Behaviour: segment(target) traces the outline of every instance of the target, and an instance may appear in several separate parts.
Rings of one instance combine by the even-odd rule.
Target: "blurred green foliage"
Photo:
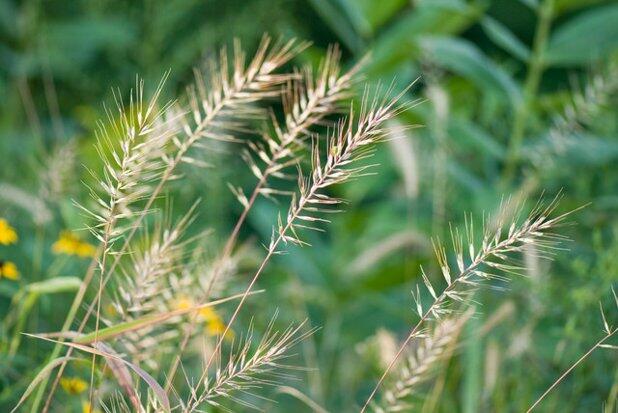
[[[611,309],[611,289],[618,279],[618,3],[598,0],[368,0],[84,1],[0,1],[0,215],[15,227],[20,237],[18,244],[0,247],[0,260],[15,261],[22,275],[18,283],[0,279],[0,409],[12,407],[45,358],[49,346],[23,337],[16,345],[13,336],[19,325],[29,332],[58,331],[72,299],[71,288],[32,294],[27,286],[57,276],[81,276],[88,260],[70,259],[63,263],[49,249],[61,230],[83,228],[83,219],[70,203],[88,197],[79,181],[87,176],[80,164],[98,168],[93,133],[112,86],[127,92],[138,73],[153,86],[166,70],[172,70],[166,93],[173,98],[192,80],[192,68],[236,36],[250,51],[265,31],[284,38],[298,37],[315,43],[296,63],[317,62],[330,43],[340,43],[349,65],[370,51],[371,59],[364,72],[367,81],[404,85],[420,77],[411,94],[428,100],[400,118],[401,125],[424,124],[378,150],[379,174],[338,189],[350,202],[345,214],[338,215],[325,235],[312,237],[312,248],[297,248],[277,259],[261,282],[269,297],[251,303],[246,314],[270,314],[279,307],[281,324],[306,317],[322,329],[301,346],[302,357],[319,369],[300,373],[301,380],[292,384],[329,411],[352,411],[366,396],[383,366],[367,350],[371,335],[383,328],[402,338],[414,320],[409,292],[418,280],[419,264],[435,271],[429,239],[448,235],[449,222],[459,226],[466,211],[479,218],[483,211],[495,212],[503,195],[535,201],[543,192],[552,195],[563,189],[562,211],[591,203],[572,218],[578,225],[562,229],[572,240],[553,262],[527,263],[533,277],[515,280],[505,292],[488,291],[478,296],[481,313],[472,325],[478,327],[500,318],[481,339],[466,340],[449,365],[435,411],[524,411],[552,381],[602,335],[598,301]],[[214,229],[215,244],[228,233],[239,211],[224,182],[251,186],[251,178],[232,149],[208,158],[215,167],[204,172],[186,171],[190,183],[173,189],[176,214],[198,197],[205,198],[198,212]],[[540,411],[585,412],[616,408],[617,352],[602,349],[572,373],[545,402]],[[16,199],[9,186],[37,198],[45,189],[40,177],[50,154],[69,140],[76,141],[78,155],[65,194],[40,206]],[[256,207],[243,234],[250,246],[268,238],[279,206],[263,199]],[[309,409],[286,394],[273,394],[281,411]],[[49,211],[51,219],[36,219],[41,207]],[[616,311],[607,315],[616,324]]]

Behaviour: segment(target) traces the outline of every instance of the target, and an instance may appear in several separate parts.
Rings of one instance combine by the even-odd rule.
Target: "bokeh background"
[[[591,203],[572,218],[574,225],[560,230],[572,239],[551,263],[524,257],[527,278],[517,278],[504,290],[479,293],[479,314],[467,328],[482,333],[481,339],[465,340],[426,398],[423,411],[504,412],[525,410],[553,380],[603,334],[598,302],[607,308],[609,321],[618,322],[618,311],[612,304],[611,288],[618,280],[618,3],[598,0],[309,0],[23,1],[0,1],[0,215],[18,231],[19,243],[0,247],[0,260],[14,261],[22,276],[17,282],[0,277],[0,411],[13,406],[49,352],[49,346],[26,338],[14,344],[15,331],[58,331],[75,292],[43,292],[32,297],[26,317],[15,320],[14,311],[30,285],[55,275],[82,276],[88,261],[77,257],[59,258],[50,248],[62,230],[83,228],[83,219],[71,202],[89,196],[80,181],[88,175],[82,164],[94,169],[101,167],[93,146],[96,121],[104,116],[103,102],[111,103],[111,87],[128,92],[139,73],[151,87],[170,69],[165,95],[178,97],[193,80],[193,68],[236,37],[251,52],[263,34],[312,41],[312,45],[293,64],[317,64],[330,44],[339,43],[347,67],[369,52],[371,58],[363,72],[367,83],[395,81],[399,88],[421,77],[407,97],[426,99],[391,126],[423,125],[398,132],[401,137],[378,149],[379,173],[336,189],[351,202],[324,234],[311,237],[312,248],[297,248],[273,261],[261,283],[269,296],[251,302],[246,311],[266,321],[278,307],[281,325],[306,318],[321,330],[302,344],[300,354],[316,369],[298,372],[298,380],[289,383],[332,412],[350,411],[364,399],[382,368],[385,355],[415,321],[409,292],[419,280],[419,265],[435,272],[430,239],[448,237],[449,223],[461,225],[465,211],[479,218],[483,212],[495,212],[505,196],[523,202],[563,191],[562,211]],[[252,177],[232,147],[222,146],[207,159],[212,168],[186,171],[188,183],[170,189],[174,216],[180,216],[196,198],[204,199],[197,209],[203,225],[213,228],[213,245],[224,241],[240,210],[225,182],[251,187]],[[615,350],[598,350],[569,376],[544,404],[541,411],[587,412],[618,409],[618,357]],[[243,286],[281,205],[262,199],[253,211],[242,236],[248,256],[237,282]],[[306,405],[284,393],[270,395],[282,411],[309,411]],[[68,171],[57,189],[47,173],[53,160]]]

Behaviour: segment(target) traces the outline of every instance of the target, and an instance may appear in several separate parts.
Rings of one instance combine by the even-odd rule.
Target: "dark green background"
[[[464,211],[478,218],[484,212],[495,212],[503,196],[534,201],[544,193],[551,198],[562,188],[561,212],[591,203],[571,218],[576,225],[558,230],[573,239],[551,264],[543,263],[538,278],[513,280],[506,292],[484,292],[477,297],[483,306],[470,328],[478,327],[507,306],[513,310],[481,340],[466,338],[450,365],[436,411],[523,411],[566,368],[602,335],[598,301],[603,302],[609,319],[618,322],[610,288],[618,280],[618,135],[616,109],[618,25],[618,3],[605,1],[535,1],[392,0],[60,1],[9,1],[0,1],[0,180],[36,195],[44,159],[58,145],[72,138],[77,142],[78,160],[65,198],[48,203],[54,219],[41,228],[27,212],[0,196],[0,215],[9,220],[21,235],[18,245],[0,248],[0,258],[15,261],[23,274],[19,285],[0,279],[0,315],[9,314],[11,297],[25,284],[44,279],[53,257],[49,248],[61,229],[83,227],[83,221],[71,205],[71,199],[85,200],[88,194],[78,181],[87,176],[81,164],[95,169],[101,166],[92,147],[96,121],[103,116],[103,102],[109,103],[111,86],[127,92],[139,73],[152,88],[167,69],[172,71],[164,93],[170,98],[179,97],[192,81],[192,68],[237,37],[250,53],[265,32],[276,38],[310,40],[313,44],[293,64],[317,64],[329,44],[340,43],[346,67],[371,51],[364,75],[367,82],[404,85],[421,76],[407,97],[429,99],[398,119],[404,125],[419,124],[396,149],[386,144],[378,150],[379,174],[336,189],[351,202],[345,213],[337,217],[325,235],[311,237],[312,248],[295,249],[272,263],[261,282],[268,294],[244,308],[264,324],[277,307],[281,325],[309,317],[312,325],[321,327],[300,353],[315,352],[318,371],[298,374],[300,381],[290,383],[330,411],[352,411],[367,395],[381,368],[361,343],[381,327],[401,337],[415,321],[409,291],[419,280],[419,263],[437,275],[429,239],[448,235],[448,223],[462,224]],[[187,170],[187,182],[169,190],[178,216],[198,197],[205,199],[198,209],[202,227],[214,227],[213,245],[224,241],[240,210],[225,186],[227,180],[251,189],[254,181],[233,148],[225,147],[222,153],[204,155],[214,167],[205,171]],[[600,349],[571,374],[546,401],[538,411],[601,411],[605,402],[616,409],[618,379],[616,351]],[[0,333],[0,410],[13,405],[51,347],[24,339],[15,358],[3,356],[14,331],[5,326]],[[41,298],[26,323],[27,332],[58,331],[73,296],[67,293]],[[258,203],[242,236],[260,254],[259,241],[268,239],[276,211],[284,207],[264,200]],[[568,144],[558,151],[548,137],[576,95],[595,86],[596,78],[605,82],[578,109],[577,126],[558,131]],[[383,247],[391,236],[404,233],[407,238],[370,266],[357,264],[370,252]],[[535,50],[534,43],[541,10],[550,10],[549,33]],[[308,409],[287,395],[274,394],[280,411]],[[486,382],[487,356],[499,349],[496,383]],[[514,158],[508,152],[517,127],[521,127],[522,148]],[[67,275],[82,275],[86,264],[77,260],[66,267]],[[393,156],[394,151],[413,155],[402,163]],[[537,66],[538,86],[530,78],[531,67]],[[253,261],[241,276],[248,276]]]

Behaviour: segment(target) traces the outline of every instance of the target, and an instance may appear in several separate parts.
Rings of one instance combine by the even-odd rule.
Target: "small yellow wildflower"
[[[206,330],[208,334],[214,336],[222,334],[225,330],[226,326],[220,318],[216,318],[207,322],[206,326]]]
[[[118,311],[114,304],[110,303],[104,307],[104,310],[105,314],[111,317],[114,317],[118,315]]]
[[[0,218],[0,244],[7,245],[15,243],[18,239],[18,236],[14,228],[10,226],[8,222],[4,219]]]
[[[207,321],[216,319],[220,319],[219,316],[212,307],[202,307],[198,312],[201,317],[205,320]]]
[[[70,231],[62,231],[57,241],[52,246],[52,251],[57,254],[76,255],[80,257],[91,257],[95,255],[96,250],[94,246],[80,239]]]
[[[226,326],[219,314],[210,306],[200,308],[196,311],[200,318],[205,321],[205,327],[208,335],[213,336],[221,335],[225,330]],[[193,300],[186,296],[182,296],[174,301],[174,310],[188,310],[196,306]],[[234,332],[230,329],[224,337],[229,340],[234,338]]]
[[[225,332],[226,326],[221,317],[216,312],[212,307],[204,307],[199,312],[200,316],[206,321],[206,331],[208,335],[215,336],[221,335]],[[234,333],[230,328],[225,335],[225,339],[230,340],[234,340]]]
[[[174,306],[175,310],[187,310],[193,307],[194,305],[193,301],[189,298],[185,296],[183,296],[175,300]]]
[[[80,378],[76,377],[70,378],[63,378],[60,380],[60,384],[64,391],[71,395],[75,395],[83,393],[88,387],[87,382]]]
[[[4,277],[4,278],[15,281],[19,279],[19,272],[16,266],[13,262],[0,260],[0,278]]]
[[[93,410],[91,403],[88,401],[83,401],[82,404],[82,413],[100,413],[100,410],[95,408]]]

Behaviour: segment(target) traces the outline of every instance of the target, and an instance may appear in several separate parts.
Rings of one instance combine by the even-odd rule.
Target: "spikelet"
[[[152,184],[160,178],[165,165],[165,159],[169,150],[169,143],[176,137],[177,131],[172,120],[162,121],[172,104],[159,105],[159,99],[165,79],[165,76],[149,101],[144,102],[144,86],[141,80],[136,80],[136,88],[130,99],[129,106],[125,107],[118,94],[114,93],[117,109],[117,113],[107,110],[108,120],[106,124],[100,122],[97,134],[98,143],[96,148],[104,164],[102,174],[91,173],[99,188],[90,187],[90,193],[96,204],[92,209],[78,204],[95,222],[89,228],[93,235],[109,250],[128,228],[127,224],[141,212],[134,210],[133,205],[148,195],[152,189]]]
[[[551,218],[561,196],[557,196],[545,207],[540,201],[521,223],[516,222],[521,211],[517,213],[514,221],[505,222],[500,219],[482,229],[482,240],[480,246],[476,244],[474,236],[474,225],[471,218],[466,218],[465,234],[461,234],[458,229],[451,229],[451,237],[455,258],[455,265],[451,264],[447,257],[446,248],[438,242],[434,242],[434,250],[445,286],[440,293],[434,286],[421,268],[421,274],[426,288],[432,298],[432,302],[428,307],[423,305],[419,290],[412,292],[415,303],[415,309],[422,321],[437,319],[452,313],[450,303],[466,303],[471,293],[480,286],[490,280],[506,281],[512,275],[525,275],[525,268],[515,255],[523,253],[529,244],[534,246],[536,256],[550,259],[565,237],[553,232],[554,228],[561,225],[571,212]],[[510,209],[508,200],[501,209]],[[483,221],[492,222],[491,217],[486,217]],[[498,212],[498,216],[506,215]]]
[[[193,262],[185,263],[188,248],[196,238],[182,239],[186,229],[194,220],[193,213],[197,204],[173,226],[164,229],[164,224],[158,224],[152,235],[146,231],[143,249],[134,251],[130,256],[130,264],[122,266],[122,276],[117,281],[118,286],[112,290],[110,309],[111,315],[106,323],[111,325],[115,321],[128,322],[144,316],[164,313],[175,309],[173,305],[174,297],[180,296],[185,291],[192,291],[195,287],[195,280],[188,272],[187,266],[192,266]],[[126,352],[134,362],[144,362],[152,368],[157,368],[156,355],[170,348],[168,342],[179,334],[173,329],[158,324],[125,334],[121,340]]]
[[[243,152],[243,157],[259,182],[255,190],[261,195],[270,196],[281,192],[268,186],[266,182],[270,176],[281,178],[285,177],[283,170],[297,163],[300,158],[299,151],[307,146],[305,142],[311,134],[311,127],[322,122],[325,116],[339,111],[341,102],[351,97],[350,89],[362,64],[355,65],[351,70],[342,74],[339,63],[340,55],[338,48],[332,46],[314,76],[311,67],[307,67],[289,82],[283,94],[283,104],[285,120],[283,125],[279,125],[273,116],[274,130],[262,132],[262,142],[249,142],[249,148]],[[246,207],[250,206],[239,196],[239,201]]]
[[[451,238],[454,251],[454,265],[448,259],[446,249],[440,242],[434,242],[434,250],[443,281],[441,290],[436,287],[421,267],[421,274],[424,286],[430,296],[430,305],[424,305],[419,286],[411,292],[415,304],[414,309],[421,319],[411,330],[399,351],[382,375],[361,411],[367,409],[380,386],[397,362],[399,357],[413,340],[424,338],[426,325],[431,322],[437,322],[448,317],[454,317],[459,309],[470,307],[471,297],[477,289],[490,281],[504,282],[514,275],[525,276],[525,266],[516,259],[530,244],[535,246],[535,254],[539,257],[550,259],[566,238],[553,232],[554,228],[564,225],[565,218],[575,211],[552,217],[560,199],[559,195],[546,205],[539,201],[524,220],[517,222],[521,212],[520,206],[513,221],[505,222],[503,218],[511,214],[498,213],[496,221],[487,216],[482,221],[492,223],[485,225],[481,231],[482,238],[480,245],[476,244],[472,219],[467,216],[464,235],[457,229],[451,230]],[[501,209],[512,209],[508,200]]]
[[[207,373],[216,355],[220,352],[224,337],[232,325],[256,282],[272,256],[279,253],[280,243],[307,244],[299,238],[299,229],[320,229],[305,223],[313,225],[317,222],[328,221],[317,216],[324,206],[329,210],[342,201],[326,195],[323,190],[333,185],[341,183],[351,178],[363,175],[371,165],[358,166],[354,164],[371,156],[373,146],[387,137],[386,122],[406,108],[398,103],[407,89],[393,99],[373,99],[370,103],[365,95],[357,120],[352,110],[347,121],[340,122],[327,139],[325,160],[321,160],[319,144],[314,144],[312,150],[312,170],[310,178],[305,178],[299,169],[298,194],[293,197],[285,221],[280,217],[277,224],[273,229],[273,234],[267,249],[267,253],[242,296],[233,314],[207,363],[202,376],[197,382],[197,388],[208,381]],[[199,406],[197,394],[193,392],[186,404],[191,408]]]
[[[312,334],[314,330],[304,331],[305,322],[290,327],[281,332],[274,330],[275,315],[269,324],[256,345],[252,325],[245,335],[230,351],[230,356],[225,364],[217,367],[213,378],[208,378],[198,387],[188,383],[196,397],[183,407],[183,411],[191,412],[198,411],[206,405],[217,407],[221,406],[219,399],[229,399],[247,408],[258,409],[255,405],[235,395],[238,394],[251,394],[257,389],[264,386],[271,386],[288,381],[293,377],[285,371],[295,368],[286,361],[291,357],[289,350],[308,336]]]
[[[411,399],[419,393],[419,387],[433,378],[434,374],[442,362],[447,360],[453,352],[461,332],[465,324],[472,315],[473,311],[468,311],[462,315],[452,318],[446,318],[437,323],[431,332],[425,334],[415,347],[409,349],[406,359],[402,364],[392,385],[384,391],[381,402],[371,407],[378,413],[408,411],[412,410],[414,405]]]
[[[68,188],[71,183],[72,174],[76,165],[77,148],[75,140],[69,140],[56,146],[44,161],[43,167],[39,175],[39,194],[43,199],[55,201],[59,199],[68,192]]]
[[[321,231],[317,224],[330,222],[318,214],[336,211],[335,207],[344,201],[332,197],[325,193],[326,188],[366,174],[373,165],[356,165],[361,161],[372,157],[374,145],[388,138],[390,130],[385,124],[406,108],[398,104],[405,91],[392,99],[379,101],[376,97],[370,102],[364,97],[357,120],[353,110],[351,110],[347,119],[340,121],[327,137],[325,154],[323,154],[319,142],[314,142],[312,147],[310,176],[305,177],[299,167],[298,192],[293,195],[287,215],[279,220],[268,247],[269,251],[276,251],[280,239],[287,243],[307,245],[298,235],[298,230],[305,229]]]
[[[241,50],[239,41],[234,41],[232,64],[229,63],[229,54],[226,48],[221,50],[218,60],[211,59],[206,76],[201,71],[195,71],[196,80],[194,86],[188,89],[188,99],[187,116],[181,121],[187,139],[175,141],[175,143],[185,162],[192,163],[195,159],[185,155],[189,148],[199,144],[203,138],[225,141],[236,141],[235,132],[245,132],[245,120],[263,116],[263,110],[256,105],[259,101],[280,95],[280,86],[292,78],[290,74],[279,74],[275,72],[307,46],[307,43],[298,43],[293,40],[283,43],[279,42],[271,46],[271,38],[264,36],[255,54],[247,66],[245,53]]]

